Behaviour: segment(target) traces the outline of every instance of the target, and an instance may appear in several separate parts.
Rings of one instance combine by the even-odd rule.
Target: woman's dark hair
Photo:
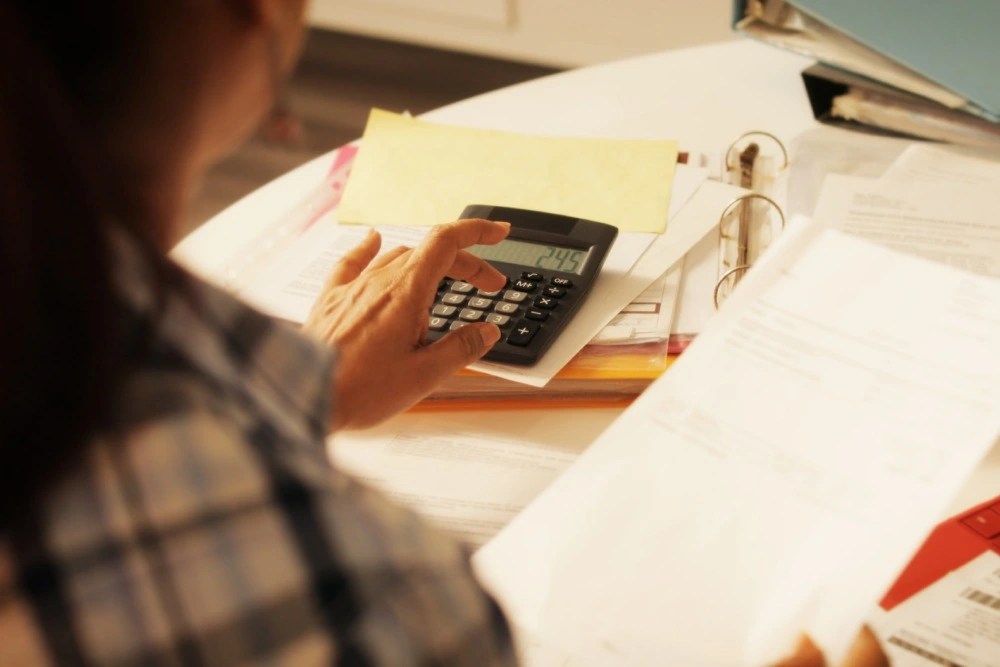
[[[105,224],[123,210],[128,194],[116,189],[105,139],[109,109],[116,108],[136,73],[129,70],[142,43],[145,6],[157,4],[122,0],[95,1],[11,0],[0,5],[0,323],[0,535],[31,514],[40,493],[76,460],[88,435],[107,416],[123,354],[114,341],[116,323]],[[123,218],[119,221],[141,235],[141,222]]]

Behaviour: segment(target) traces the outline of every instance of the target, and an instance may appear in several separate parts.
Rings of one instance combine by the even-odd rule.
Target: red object
[[[949,572],[958,568],[990,549],[1000,554],[1000,496],[944,521],[934,529],[880,602],[881,607],[887,611],[934,582]]]

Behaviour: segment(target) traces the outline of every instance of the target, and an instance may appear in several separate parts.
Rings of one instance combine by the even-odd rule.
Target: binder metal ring
[[[781,153],[783,162],[779,170],[783,170],[788,167],[789,163],[788,153],[786,148],[782,142],[773,134],[769,132],[758,130],[754,130],[743,133],[730,144],[725,154],[725,167],[727,171],[739,168],[739,163],[732,164],[732,157],[734,152],[744,140],[754,137],[765,137],[775,144]]]
[[[746,259],[746,251],[750,240],[746,237],[749,233],[749,229],[741,229],[737,236],[737,244],[741,250],[738,254],[739,259],[737,264],[723,273],[717,282],[713,291],[713,300],[716,310],[720,304],[719,297],[720,291],[730,278],[741,274],[750,268],[750,264]],[[747,204],[751,200],[761,200],[771,205],[778,215],[782,231],[787,223],[783,210],[772,198],[760,193],[751,192],[742,195],[732,200],[721,213],[718,224],[720,236],[726,238],[722,230],[726,220],[738,206]]]

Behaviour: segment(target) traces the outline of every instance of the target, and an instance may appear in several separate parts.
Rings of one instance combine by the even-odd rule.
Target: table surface
[[[748,130],[767,130],[787,142],[815,124],[800,79],[800,71],[812,61],[752,41],[737,41],[666,52],[565,72],[474,97],[425,114],[424,119],[452,124],[548,135],[678,139],[682,150],[720,153],[738,136]],[[319,184],[330,166],[330,156],[321,156],[286,174],[240,200],[184,239],[172,253],[173,257],[210,280],[237,249],[284,214]],[[550,439],[553,444],[583,450],[619,415],[618,409],[560,410],[555,420],[551,411],[457,412],[453,419],[514,436],[511,428],[533,428],[533,439]],[[1000,447],[995,447],[950,505],[949,515],[1000,493]],[[405,421],[424,419],[422,414],[406,414],[396,418],[390,429]],[[573,424],[571,431],[559,426]]]

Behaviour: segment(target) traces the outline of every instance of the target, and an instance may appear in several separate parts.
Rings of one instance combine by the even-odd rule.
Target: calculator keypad
[[[545,275],[540,272],[524,272],[519,276],[510,276],[504,289],[493,291],[478,290],[468,282],[446,279],[439,285],[436,299],[429,312],[430,340],[473,322],[490,322],[501,328],[501,343],[522,348],[529,346],[546,326],[557,326],[546,324],[552,314],[559,312],[560,305],[574,297],[571,280],[565,278]]]

